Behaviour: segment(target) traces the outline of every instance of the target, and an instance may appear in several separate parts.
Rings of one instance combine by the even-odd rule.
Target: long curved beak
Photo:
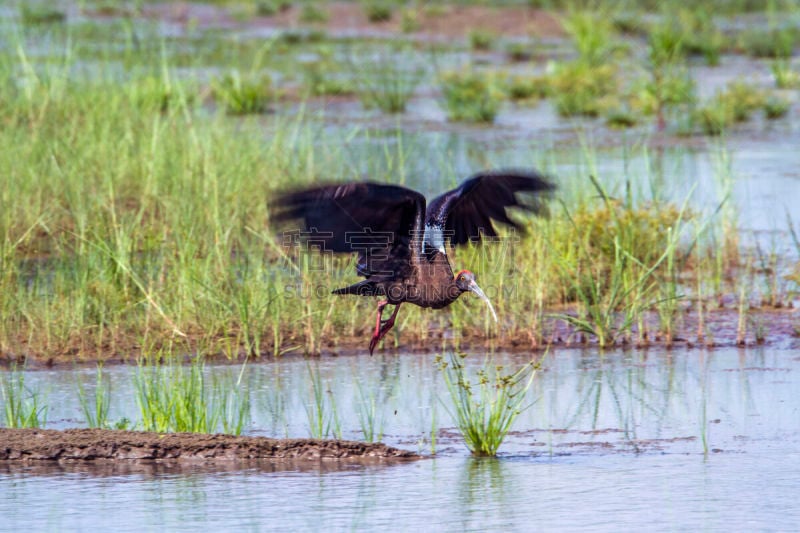
[[[487,305],[495,321],[498,322],[498,318],[492,304],[488,298],[474,280],[469,283],[469,289],[473,292],[484,301]]]

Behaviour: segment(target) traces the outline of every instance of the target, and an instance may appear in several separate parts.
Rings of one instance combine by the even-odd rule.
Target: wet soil
[[[5,461],[26,463],[37,462],[113,461],[132,462],[218,462],[272,460],[313,461],[346,460],[371,462],[393,460],[411,460],[419,458],[418,454],[381,444],[339,440],[292,439],[276,439],[213,434],[176,433],[172,434],[98,429],[79,429],[57,430],[0,428],[0,462]]]
[[[271,16],[255,16],[245,20],[238,20],[231,11],[222,7],[205,5],[191,2],[175,2],[146,6],[142,9],[144,16],[181,24],[191,23],[200,27],[259,29],[288,29],[311,26],[324,29],[333,36],[366,37],[390,37],[402,34],[401,9],[395,9],[390,20],[383,22],[370,22],[365,13],[363,5],[357,2],[328,2],[323,8],[327,14],[327,21],[314,24],[305,23],[301,20],[302,4],[293,5]],[[417,31],[403,34],[409,38],[429,40],[443,40],[467,36],[473,29],[479,29],[499,35],[523,37],[533,35],[541,37],[557,37],[563,35],[562,27],[554,15],[541,10],[520,6],[480,6],[442,5],[438,10],[417,10]]]
[[[690,303],[678,313],[671,338],[659,330],[658,317],[655,312],[648,313],[645,322],[647,335],[640,335],[635,330],[626,335],[620,335],[609,349],[646,348],[686,349],[700,348],[707,349],[764,345],[782,349],[800,349],[800,310],[796,306],[786,305],[780,308],[769,306],[749,310],[746,314],[743,333],[739,329],[740,316],[731,301],[724,308],[707,309],[701,318]],[[545,352],[562,348],[597,347],[597,341],[593,337],[578,333],[561,319],[549,318],[544,321],[543,337],[525,329],[487,331],[463,328],[456,337],[452,328],[440,323],[432,323],[424,338],[419,336],[419,328],[399,329],[396,347],[391,337],[377,348],[377,352],[401,353],[407,354],[441,352],[444,344],[455,349],[467,351],[488,350],[513,353]],[[23,339],[14,347],[0,347],[0,369],[22,364],[29,370],[87,365],[135,363],[144,352],[135,335],[118,337],[113,345],[93,345],[90,338],[75,338],[70,345],[40,353]],[[304,335],[295,331],[285,331],[280,358],[311,355],[322,356],[351,356],[365,352],[371,335],[370,322],[365,317],[364,328],[353,335],[336,334],[327,338],[316,353],[306,353]],[[228,353],[214,353],[204,349],[206,361],[236,364],[248,358],[266,361],[274,359],[272,337],[264,339],[257,356],[249,355],[242,350],[235,358]],[[183,344],[187,362],[207,338],[200,334],[189,334]],[[548,313],[578,315],[573,308],[551,309]],[[165,345],[174,339],[168,331],[162,334]],[[172,346],[173,353],[180,353]]]

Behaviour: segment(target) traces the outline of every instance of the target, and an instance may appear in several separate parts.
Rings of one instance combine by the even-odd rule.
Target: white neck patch
[[[433,225],[426,225],[423,240],[425,245],[438,250],[444,254],[446,253],[444,241],[443,229],[441,226]]]

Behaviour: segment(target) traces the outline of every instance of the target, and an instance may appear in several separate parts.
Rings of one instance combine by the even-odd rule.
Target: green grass
[[[358,95],[363,105],[367,108],[377,108],[386,113],[401,113],[405,111],[407,106],[422,78],[422,72],[419,68],[406,66],[410,57],[397,50],[394,54],[385,56],[377,61],[370,60],[358,61],[351,63],[351,70],[358,86]]]
[[[629,110],[621,108],[615,108],[606,113],[605,118],[607,124],[613,128],[619,128],[621,129],[634,127],[638,124],[639,118],[637,114]]]
[[[198,93],[196,88],[189,84],[163,76],[146,76],[136,83],[130,85],[130,97],[134,106],[138,107],[147,112],[157,111],[162,112],[167,112],[183,106],[190,106],[196,103],[198,99]]]
[[[530,61],[534,55],[534,47],[533,43],[527,42],[515,42],[507,45],[506,48],[506,54],[510,61],[515,62],[523,62]]]
[[[616,70],[611,64],[604,64],[595,66],[579,61],[558,64],[550,78],[550,85],[556,109],[561,116],[600,116],[608,109],[616,106],[616,97],[618,90]]]
[[[720,91],[711,99],[702,106],[698,107],[694,113],[694,119],[704,133],[711,135],[721,135],[735,123],[747,121],[756,110],[763,109],[769,114],[769,106],[776,105],[774,111],[780,112],[780,105],[777,100],[769,98],[765,92],[757,87],[742,81],[736,81],[729,84],[724,91]]]
[[[329,14],[327,10],[315,2],[308,2],[303,5],[300,12],[299,19],[301,22],[313,24],[321,24],[327,22],[329,18]]]
[[[493,47],[496,40],[495,34],[491,31],[479,29],[472,29],[468,35],[468,40],[472,50],[481,51],[488,51]]]
[[[700,128],[702,132],[708,135],[717,136],[722,135],[733,123],[732,116],[729,108],[724,105],[719,99],[715,99],[705,105],[697,108],[693,114],[693,120]]]
[[[500,108],[502,94],[493,77],[489,74],[469,70],[446,72],[441,79],[441,88],[448,120],[482,123],[492,123]]]
[[[662,211],[651,209],[638,209],[612,200],[597,181],[592,181],[605,205],[604,209],[588,213],[584,212],[567,213],[567,217],[577,232],[583,233],[584,237],[571,245],[573,251],[568,255],[561,255],[559,261],[563,280],[579,304],[577,314],[560,313],[555,316],[571,325],[576,333],[588,334],[596,338],[599,346],[603,348],[615,345],[622,338],[630,338],[634,324],[642,325],[645,312],[654,305],[674,302],[674,260],[682,231],[684,212],[672,208]],[[663,280],[658,277],[665,266],[667,271]]]
[[[240,389],[240,383],[230,380],[217,379],[209,384],[202,361],[198,358],[189,367],[173,362],[167,364],[140,362],[134,377],[135,398],[139,411],[141,429],[145,431],[212,433],[219,431],[236,435],[240,434],[248,422],[250,410],[249,393]]]
[[[357,94],[359,84],[346,72],[346,66],[334,59],[331,51],[326,48],[318,52],[319,56],[317,60],[303,64],[302,69],[304,89],[312,96],[332,96]]]
[[[465,365],[466,355],[451,353],[446,360],[441,355],[437,359],[449,393],[450,405],[444,404],[455,421],[467,447],[476,456],[495,456],[516,419],[530,404],[526,395],[532,384],[538,367],[532,361],[517,370],[507,373],[502,366],[494,366],[488,356],[475,376],[471,377]]]
[[[786,59],[777,59],[772,62],[771,67],[776,87],[780,89],[796,89],[800,88],[800,73],[794,71],[791,67],[790,61]]]
[[[67,17],[66,13],[55,7],[52,7],[45,2],[35,1],[26,1],[20,3],[19,11],[22,24],[32,25],[62,23],[66,21]]]
[[[578,61],[592,67],[596,67],[604,64],[609,60],[616,47],[613,29],[612,20],[608,12],[601,10],[576,9],[570,8],[561,21],[564,30],[572,40],[579,57]]]
[[[0,392],[2,396],[4,408],[4,419],[5,427],[12,428],[40,428],[46,425],[48,407],[40,390],[31,388],[25,384],[25,373],[13,367],[10,371],[4,372],[0,380]]]
[[[360,429],[364,439],[367,442],[378,442],[382,440],[386,419],[386,412],[387,404],[393,393],[391,382],[385,390],[384,386],[376,387],[367,387],[354,375],[354,381],[356,384],[357,395],[355,400],[356,412]]]
[[[696,9],[682,8],[666,15],[664,25],[669,26],[661,31],[672,34],[676,46],[681,54],[699,56],[703,56],[710,67],[719,65],[721,53],[729,46],[727,38],[716,25],[712,11],[702,8]]]
[[[329,384],[323,381],[319,367],[308,362],[307,366],[310,390],[310,401],[306,401],[305,405],[308,421],[310,436],[317,439],[327,438],[331,436],[338,439],[342,438],[341,424],[335,399],[329,388]],[[375,426],[371,425],[371,431],[374,436]]]
[[[785,117],[788,113],[791,107],[791,103],[786,99],[775,96],[769,96],[764,101],[762,106],[766,118],[772,120]]]
[[[368,0],[364,3],[363,7],[365,14],[370,22],[375,23],[387,22],[392,19],[393,9],[392,3],[385,0]]]
[[[87,425],[92,428],[106,428],[111,426],[109,419],[110,402],[111,392],[110,383],[104,377],[101,364],[97,365],[94,392],[91,396],[88,394],[80,381],[78,383],[78,392],[80,405],[86,419]]]
[[[516,75],[509,78],[506,83],[505,88],[509,98],[514,101],[529,100],[537,100],[548,97],[552,91],[547,77],[535,76]]]
[[[291,7],[291,2],[287,0],[257,0],[255,4],[255,11],[258,16],[272,16],[287,10]]]
[[[363,178],[410,184],[422,167],[450,177],[451,148],[432,147],[429,137],[402,132],[373,131],[361,124],[326,131],[329,125],[298,104],[289,114],[281,101],[269,98],[277,113],[257,118],[209,112],[212,95],[225,107],[223,92],[213,93],[218,70],[187,70],[187,65],[232,63],[243,81],[290,61],[283,54],[304,54],[321,46],[303,42],[282,51],[280,41],[266,45],[222,37],[199,48],[195,60],[183,49],[198,42],[150,42],[151,35],[138,26],[114,25],[112,29],[76,27],[73,41],[58,26],[47,29],[58,48],[46,58],[33,54],[23,36],[0,61],[0,173],[4,178],[0,224],[0,348],[3,353],[78,360],[99,357],[200,353],[231,358],[317,352],[341,345],[362,346],[368,337],[374,301],[331,296],[328,289],[353,281],[350,258],[325,259],[328,269],[315,268],[320,256],[282,247],[282,229],[269,225],[269,201],[278,190],[326,180]],[[394,340],[401,345],[430,343],[521,344],[542,348],[555,310],[586,316],[591,278],[608,314],[632,307],[639,316],[658,312],[657,304],[634,289],[615,307],[609,305],[609,274],[620,268],[629,288],[642,268],[627,256],[652,266],[666,247],[665,235],[639,219],[669,221],[677,206],[644,195],[611,218],[610,206],[586,195],[586,177],[559,175],[559,194],[570,210],[552,209],[551,219],[524,219],[530,235],[509,255],[496,248],[459,250],[457,262],[479,273],[481,285],[513,287],[514,295],[500,293],[495,302],[504,324],[495,329],[467,298],[439,313],[404,307]],[[614,67],[573,61],[557,64],[548,79],[521,77],[515,96],[555,94],[554,103],[565,113],[601,114],[626,107]],[[491,123],[501,104],[505,79],[476,69],[445,75],[442,81],[443,105],[451,119]],[[720,223],[702,237],[695,254],[723,258],[697,269],[677,262],[675,275],[690,288],[712,279],[703,295],[711,302],[732,291],[726,280],[743,268],[730,250],[715,256],[714,239],[737,239],[736,225]],[[730,110],[755,91],[745,86],[721,106],[720,117],[732,124]],[[468,153],[469,165],[502,166],[507,160],[489,153]],[[347,73],[332,51],[316,79]],[[673,280],[659,271],[649,278],[655,295],[671,290]],[[644,187],[659,180],[646,168],[624,177]],[[642,244],[620,238],[618,251],[605,225],[613,220],[619,235],[638,234]],[[596,177],[619,197],[622,176],[611,173]],[[662,102],[673,102],[666,82],[659,91]],[[769,98],[758,107],[745,102],[750,114],[768,107]],[[264,109],[262,105],[236,104],[230,109]],[[635,335],[635,326],[621,328],[621,337]],[[434,331],[451,330],[445,341],[435,338]],[[566,272],[582,273],[578,287]],[[586,226],[572,224],[568,215],[586,220]],[[106,43],[84,48],[83,38]],[[91,75],[80,67],[91,59]]]
[[[412,8],[402,9],[400,26],[402,33],[413,33],[419,31],[421,25],[419,19],[419,11]]]
[[[269,104],[275,99],[271,78],[265,74],[255,76],[242,74],[238,72],[234,72],[212,80],[212,94],[226,112],[235,115],[255,114],[264,113],[269,110]]]
[[[739,44],[748,55],[758,58],[764,58],[783,59],[791,57],[793,49],[798,42],[798,38],[796,30],[790,29],[771,29],[767,30],[750,30],[741,34]]]

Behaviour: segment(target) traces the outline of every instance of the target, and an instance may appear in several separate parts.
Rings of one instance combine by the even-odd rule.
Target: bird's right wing
[[[458,187],[439,196],[430,202],[427,209],[425,233],[425,246],[445,251],[445,241],[449,240],[452,246],[462,245],[468,242],[478,242],[484,237],[494,237],[498,235],[493,222],[509,226],[521,231],[523,226],[509,216],[508,209],[514,209],[540,214],[545,207],[536,194],[553,191],[555,187],[545,176],[533,170],[502,169],[479,173],[466,180]],[[527,193],[529,197],[525,200],[521,197]]]
[[[358,271],[360,275],[369,276],[379,273],[388,273],[411,265],[420,246],[418,242],[422,237],[426,200],[419,192],[400,186],[368,182],[337,183],[287,192],[278,196],[271,202],[270,211],[274,222],[298,221],[298,225],[290,229],[298,234],[301,241],[312,242],[323,250],[342,253],[359,252]]]

